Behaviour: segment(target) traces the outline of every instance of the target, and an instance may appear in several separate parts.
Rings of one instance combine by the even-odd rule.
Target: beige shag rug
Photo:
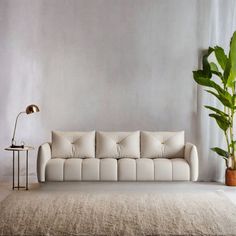
[[[221,194],[213,193],[167,193],[163,194],[157,193],[134,193],[130,192],[122,193],[100,193],[63,192],[47,192],[33,191],[23,192],[22,191],[13,193],[0,203],[0,235],[44,235],[48,236],[73,235],[236,235],[236,207],[225,197]]]

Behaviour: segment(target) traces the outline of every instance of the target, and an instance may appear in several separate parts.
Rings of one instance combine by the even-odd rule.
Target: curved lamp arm
[[[12,145],[14,145],[15,137],[16,130],[18,119],[20,115],[26,113],[25,111],[21,112],[17,115],[15,122],[14,129],[14,130],[12,138]]]

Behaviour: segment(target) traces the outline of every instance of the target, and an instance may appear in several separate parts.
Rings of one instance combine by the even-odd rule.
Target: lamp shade
[[[26,110],[26,114],[31,114],[32,113],[39,112],[40,111],[37,105],[32,104],[28,106],[27,106]]]

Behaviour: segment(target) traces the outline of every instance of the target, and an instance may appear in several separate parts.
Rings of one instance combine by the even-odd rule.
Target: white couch
[[[197,181],[198,175],[198,156],[196,146],[184,142],[184,132],[147,132],[143,131],[129,132],[68,132],[52,131],[52,142],[42,144],[39,148],[37,162],[37,172],[39,182],[52,181]]]

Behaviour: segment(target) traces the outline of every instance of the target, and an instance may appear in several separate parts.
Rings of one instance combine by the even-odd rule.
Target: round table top
[[[31,146],[24,146],[24,148],[14,148],[8,147],[3,150],[10,151],[27,151],[32,150],[35,148]]]

